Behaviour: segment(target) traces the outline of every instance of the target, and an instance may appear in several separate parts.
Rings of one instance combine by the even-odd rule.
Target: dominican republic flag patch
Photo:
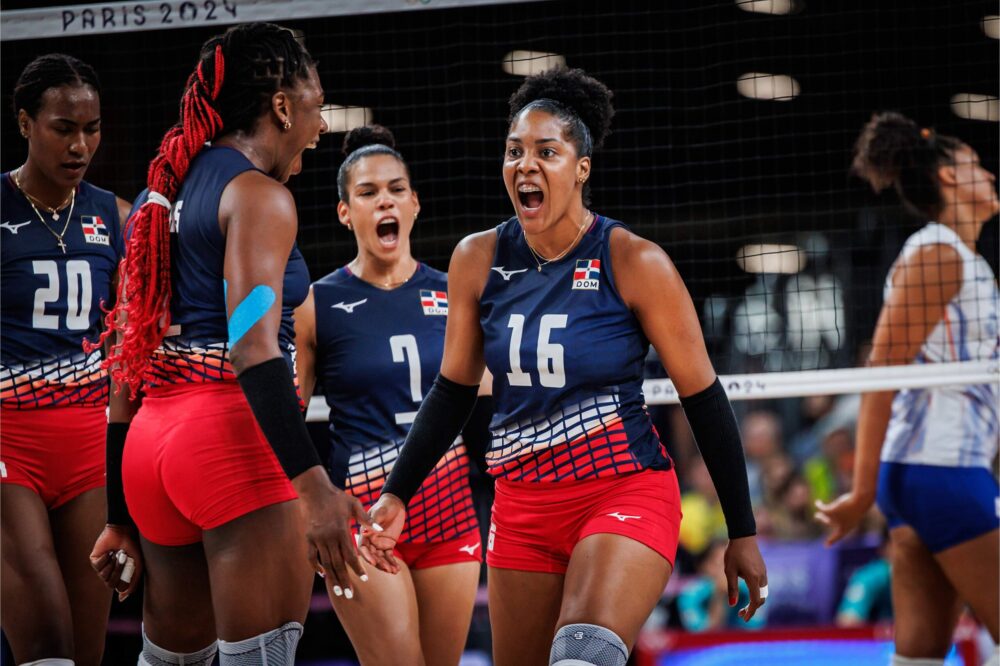
[[[599,290],[600,282],[600,259],[577,259],[576,266],[573,275],[573,280],[572,289],[589,290]]]
[[[81,222],[85,242],[100,245],[109,246],[109,236],[107,228],[102,220],[99,216],[81,216]]]
[[[420,290],[420,300],[424,315],[448,315],[448,300],[447,293],[443,291],[424,290]]]

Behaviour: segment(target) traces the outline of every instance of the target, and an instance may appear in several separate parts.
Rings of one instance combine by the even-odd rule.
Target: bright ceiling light
[[[749,273],[767,273],[790,274],[799,273],[806,265],[806,253],[800,248],[794,245],[786,244],[748,244],[739,249],[736,256],[737,263],[742,270]]]
[[[740,76],[737,82],[738,93],[746,97],[755,99],[779,101],[789,101],[800,94],[800,85],[795,79],[787,75],[756,72],[749,72]]]
[[[321,113],[328,126],[330,132],[346,132],[357,127],[371,124],[373,120],[373,110],[367,107],[343,106],[329,104],[323,106]]]
[[[989,37],[995,39],[1000,39],[1000,16],[996,15],[986,15],[981,22],[981,27],[984,33]]]
[[[777,15],[783,15],[795,12],[798,8],[798,2],[795,0],[736,0],[736,3],[739,8],[747,12]]]
[[[950,102],[952,111],[959,117],[972,120],[991,121],[1000,121],[1000,100],[995,96],[983,94],[965,93],[953,95]]]
[[[524,50],[515,50],[508,53],[503,57],[502,64],[503,71],[508,74],[520,76],[527,76],[541,73],[558,66],[566,66],[565,57],[559,54]]]

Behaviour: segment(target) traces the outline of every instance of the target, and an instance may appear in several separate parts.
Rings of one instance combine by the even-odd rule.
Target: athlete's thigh
[[[999,531],[993,531],[937,553],[935,557],[945,574],[960,596],[972,609],[991,634],[994,642],[998,642],[998,607],[1000,607],[1000,549],[998,545]]]
[[[961,609],[956,592],[932,554],[913,529],[905,525],[891,529],[892,594],[896,653],[903,657],[918,658],[943,658],[950,647],[953,631]]]
[[[616,534],[598,533],[582,539],[573,550],[566,576],[562,605],[557,627],[579,623],[593,624],[607,628],[619,636],[631,651],[639,631],[660,598],[672,572],[671,563],[654,550],[628,537]]]
[[[419,609],[420,641],[427,666],[454,666],[458,664],[467,639],[476,596],[481,565],[477,562],[461,562],[411,571]]]
[[[419,618],[411,570],[400,560],[400,572],[394,575],[369,567],[367,568],[368,582],[362,582],[353,571],[349,570],[354,598],[349,600],[334,593],[329,578],[326,579],[328,594],[338,617],[350,639],[362,666],[379,666],[383,664],[397,664],[401,666],[418,666],[424,663],[421,650]]]
[[[492,629],[494,666],[547,666],[563,596],[564,578],[562,574],[532,572],[490,567],[488,573],[489,614]]]
[[[179,546],[166,546],[155,544],[142,537],[141,543],[144,566],[143,626],[148,638],[158,646],[175,653],[192,653],[204,648],[217,639],[208,568],[202,543]]]
[[[50,521],[56,551],[69,599],[73,622],[76,666],[99,666],[104,649],[106,629],[113,595],[90,565],[89,556],[96,540],[106,523],[106,510],[105,489],[101,487],[83,493],[50,513]]]
[[[203,543],[208,563],[218,638],[228,641],[239,641],[270,631],[289,622],[304,622],[308,610],[315,571],[308,562],[306,541],[297,499],[260,508],[203,533]]]
[[[0,498],[3,508],[0,524],[0,553],[3,557],[0,584],[0,607],[2,611],[2,627],[8,638],[17,663],[36,660],[46,657],[73,658],[72,618],[68,598],[54,547],[47,510],[39,496],[27,487],[3,483],[0,487]]]

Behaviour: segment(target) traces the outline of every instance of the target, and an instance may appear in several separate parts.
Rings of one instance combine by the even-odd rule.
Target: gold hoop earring
[[[291,129],[292,125],[290,121],[286,119],[283,124],[283,128],[285,132]]]

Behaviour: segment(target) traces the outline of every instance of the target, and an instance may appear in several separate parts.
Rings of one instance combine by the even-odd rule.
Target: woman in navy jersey
[[[0,330],[0,403],[3,412],[0,442],[0,501],[3,505],[2,538],[2,623],[17,663],[100,664],[112,594],[90,572],[86,556],[105,522],[104,473],[104,435],[109,392],[99,349],[85,354],[80,345],[85,338],[96,338],[101,328],[101,303],[110,299],[122,250],[121,221],[128,212],[127,203],[83,180],[101,140],[100,86],[94,69],[70,55],[48,54],[33,60],[19,76],[13,96],[18,125],[29,146],[25,163],[3,176],[0,185],[2,276]]]
[[[855,528],[876,500],[890,527],[896,666],[943,664],[963,602],[969,605],[997,642],[1000,625],[1000,554],[998,539],[1000,500],[994,469],[1000,434],[995,383],[867,393],[860,404],[853,490],[828,504],[818,502],[817,519],[830,526],[829,544],[837,541]],[[997,277],[975,247],[984,226],[999,210],[995,176],[982,166],[975,151],[961,140],[922,127],[899,113],[877,113],[863,129],[855,147],[854,171],[878,192],[892,185],[908,209],[928,222],[908,239],[886,280],[882,310],[873,337],[869,363],[876,366],[1000,359]]]
[[[555,664],[624,665],[639,630],[657,602],[672,571],[681,514],[676,475],[646,411],[641,390],[643,360],[651,341],[677,388],[720,497],[731,537],[725,557],[731,605],[735,603],[738,576],[746,579],[752,599],[741,615],[749,621],[766,596],[766,571],[757,546],[739,434],[731,408],[711,366],[691,300],[673,265],[659,247],[632,234],[622,224],[587,209],[592,150],[602,143],[613,115],[610,90],[580,70],[557,69],[528,78],[511,99],[502,176],[517,215],[493,230],[469,236],[458,245],[449,268],[450,307],[441,373],[423,402],[397,463],[371,515],[386,530],[379,535],[364,529],[364,546],[385,552],[401,528],[413,491],[469,412],[484,365],[492,371],[496,408],[487,463],[498,480],[487,548],[489,599],[495,662],[500,665]]]
[[[440,365],[448,308],[446,275],[415,260],[410,251],[410,237],[420,206],[409,172],[390,131],[378,125],[353,129],[344,139],[345,160],[338,173],[339,219],[355,236],[359,252],[352,262],[313,284],[308,298],[296,312],[297,363],[302,394],[308,401],[318,378],[330,409],[331,452],[328,466],[333,482],[368,506],[373,503],[390,471],[420,403]],[[479,578],[482,547],[469,485],[469,458],[464,441],[456,441],[416,494],[405,532],[397,541],[394,555],[396,576],[374,569],[365,585],[346,589],[328,583],[331,601],[363,664],[458,664],[468,632]]]
[[[220,665],[292,664],[309,603],[314,567],[346,585],[346,561],[363,573],[349,526],[352,519],[366,520],[361,504],[332,486],[306,432],[293,379],[294,335],[292,312],[306,297],[310,278],[295,242],[297,219],[294,201],[283,183],[301,171],[304,151],[315,147],[326,126],[321,113],[323,93],[312,57],[291,31],[271,24],[240,25],[206,42],[183,97],[179,123],[167,133],[149,171],[149,189],[141,196],[132,215],[119,304],[109,318],[120,335],[109,361],[113,378],[133,390],[141,386],[145,397],[131,424],[112,418],[109,436],[109,504],[114,511],[99,545],[116,550],[122,525],[131,516],[139,532],[145,570],[142,665],[211,664],[217,651]]]

